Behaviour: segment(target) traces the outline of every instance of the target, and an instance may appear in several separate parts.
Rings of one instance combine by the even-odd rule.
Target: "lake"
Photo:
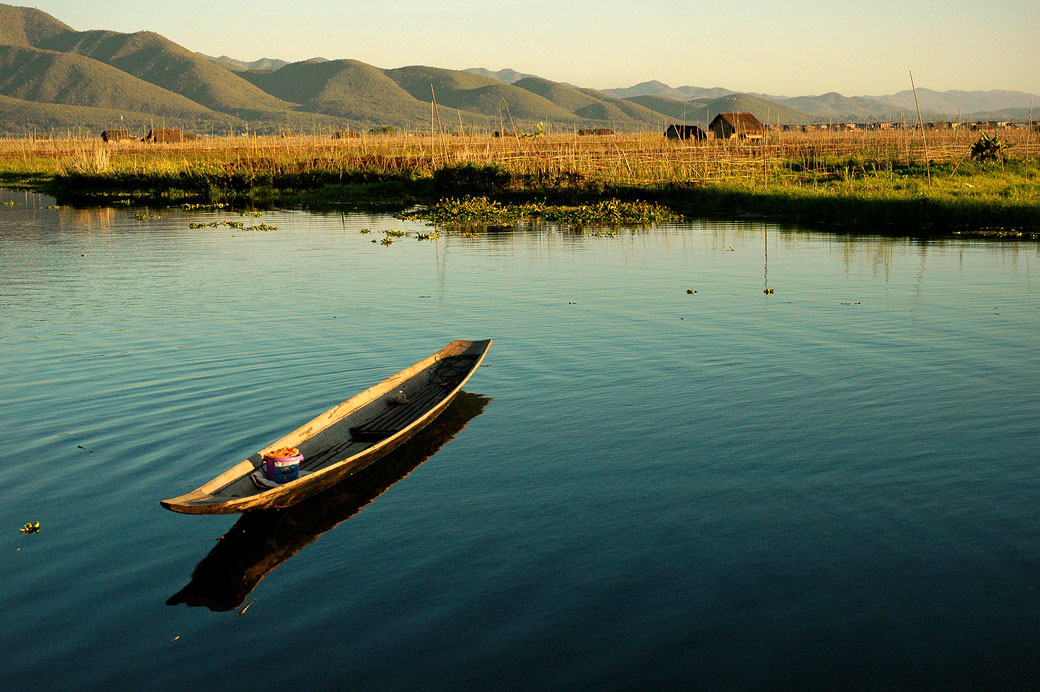
[[[703,221],[600,233],[537,224],[417,241],[430,228],[380,215],[129,208],[58,209],[48,197],[2,190],[0,212],[0,430],[3,440],[0,685],[7,690],[191,689],[538,690],[1034,689],[1040,677],[1040,301],[1031,268],[1040,258],[1037,243],[849,236],[750,222]],[[495,339],[487,359],[443,421],[372,473],[306,505],[273,515],[187,516],[161,509],[159,500],[187,492],[315,415],[457,339]],[[387,229],[414,234],[383,245]],[[39,520],[39,534],[18,530]]]

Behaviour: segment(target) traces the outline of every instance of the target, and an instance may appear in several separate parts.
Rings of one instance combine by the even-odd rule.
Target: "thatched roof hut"
[[[703,129],[696,125],[680,125],[672,124],[666,129],[665,136],[669,139],[682,139],[705,140],[707,136]]]
[[[133,138],[127,130],[106,130],[101,133],[101,139],[105,142],[113,142],[123,140],[131,139]]]
[[[178,129],[151,129],[143,141],[155,143],[179,143],[185,140],[184,133]]]
[[[763,125],[751,112],[734,112],[730,113],[719,113],[712,121],[708,127],[717,139],[727,139],[735,137],[739,139],[761,139],[766,131]]]

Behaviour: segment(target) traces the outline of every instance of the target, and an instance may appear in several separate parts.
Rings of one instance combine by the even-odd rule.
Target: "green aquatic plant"
[[[587,205],[570,206],[535,203],[508,205],[483,197],[444,198],[432,206],[401,214],[399,218],[424,220],[432,224],[442,226],[484,224],[506,225],[526,220],[540,220],[572,227],[605,226],[643,226],[681,219],[681,215],[656,203],[610,199]]]

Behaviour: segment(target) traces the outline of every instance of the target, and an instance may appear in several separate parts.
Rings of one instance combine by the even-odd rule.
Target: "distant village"
[[[698,125],[670,124],[663,134],[667,139],[700,141],[709,139],[728,140],[732,139],[753,141],[760,140],[769,132],[843,132],[918,129],[919,124],[901,122],[837,123],[798,125],[766,125],[750,112],[732,112],[718,114],[707,126],[707,131]],[[101,139],[106,142],[137,140],[152,143],[179,143],[201,139],[202,135],[185,132],[179,129],[152,129],[143,137],[139,137],[126,130],[104,130],[101,134]],[[1033,129],[1040,131],[1040,124],[1009,121],[985,122],[981,121],[970,123],[951,121],[923,123],[925,130],[952,130]],[[577,130],[578,136],[603,136],[616,134],[612,128],[599,127]],[[364,136],[359,130],[342,130],[332,133],[333,139],[349,139]],[[530,136],[519,133],[497,130],[491,133],[492,137]],[[394,134],[394,127],[380,127],[371,129],[368,134]]]

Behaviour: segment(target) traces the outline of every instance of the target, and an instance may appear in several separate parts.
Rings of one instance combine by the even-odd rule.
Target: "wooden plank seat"
[[[357,450],[350,449],[356,445],[360,448],[364,447],[353,440],[347,440],[331,446],[305,457],[300,467],[301,472],[312,472],[321,468],[328,464],[349,456]]]
[[[404,429],[450,391],[443,387],[432,385],[409,397],[408,403],[395,405],[391,405],[385,412],[359,426],[351,428],[351,436],[354,441],[369,441],[380,440]]]

